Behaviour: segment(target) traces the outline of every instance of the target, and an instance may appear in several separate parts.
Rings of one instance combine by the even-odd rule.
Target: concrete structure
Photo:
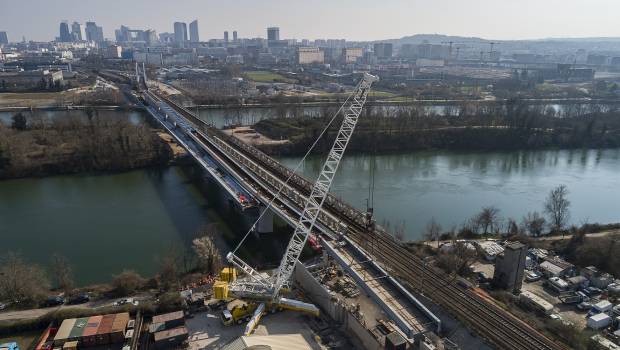
[[[189,27],[189,38],[190,42],[195,43],[199,42],[200,41],[199,37],[199,33],[198,24],[197,20],[193,20],[195,21],[190,22]]]
[[[267,28],[267,39],[270,41],[276,41],[280,40],[280,38],[279,27],[271,27]]]
[[[7,33],[4,31],[0,31],[0,46],[3,45],[8,45],[9,42],[8,39]]]
[[[229,41],[229,36],[228,31],[224,31],[224,37],[223,35],[224,44],[227,45]]]
[[[101,26],[97,26],[95,22],[86,22],[85,27],[86,40],[89,41],[97,43],[101,43],[104,41],[103,30]]]
[[[393,45],[390,43],[375,43],[373,47],[374,48],[374,52],[377,58],[383,59],[387,58],[391,58],[393,54]]]
[[[174,25],[174,33],[175,43],[182,45],[188,40],[187,26],[186,23],[182,22],[175,22]]]
[[[303,65],[306,64],[311,64],[316,63],[320,64],[324,63],[324,53],[319,48],[315,47],[299,47],[297,50],[297,64]]]
[[[72,37],[70,32],[68,22],[64,21],[60,23],[59,36],[59,41],[62,42],[69,42],[73,41]]]
[[[77,22],[73,22],[71,26],[71,31],[72,41],[80,41],[85,40],[86,36],[85,33],[84,28],[81,24]]]
[[[118,45],[110,45],[106,50],[106,58],[121,58],[122,56],[122,47]]]
[[[238,34],[236,30],[234,31],[233,32],[233,42],[237,42],[238,40]]]
[[[51,87],[55,84],[63,81],[63,75],[62,71],[37,70],[35,71],[9,72],[0,72],[0,85],[7,89],[17,90],[40,89],[47,89]]]
[[[345,64],[352,63],[356,63],[359,58],[363,57],[363,49],[361,48],[343,48],[342,51],[342,58]]]
[[[513,291],[519,291],[522,285],[527,249],[525,245],[519,242],[510,242],[505,247],[504,252],[496,257],[495,268],[493,279],[493,282],[497,287]]]

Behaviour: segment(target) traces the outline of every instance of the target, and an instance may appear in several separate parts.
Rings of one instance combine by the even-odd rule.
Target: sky
[[[478,37],[501,40],[570,37],[620,37],[620,0],[349,0],[122,0],[0,0],[0,31],[6,31],[11,41],[20,41],[24,35],[27,40],[48,41],[57,37],[61,20],[84,22],[93,20],[103,27],[105,38],[114,38],[114,32],[121,24],[137,29],[155,29],[157,33],[173,31],[173,22],[198,20],[201,40],[223,37],[223,32],[237,30],[240,37],[266,37],[266,27],[279,25],[281,38],[313,39],[322,38],[341,38],[354,41],[391,39],[416,34],[441,34]]]

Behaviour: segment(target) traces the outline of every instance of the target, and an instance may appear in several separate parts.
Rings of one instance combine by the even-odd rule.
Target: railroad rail
[[[423,260],[408,250],[391,235],[378,226],[371,230],[367,229],[365,214],[336,198],[330,194],[319,217],[320,224],[340,233],[346,225],[346,235],[391,273],[413,290],[423,294],[455,316],[488,342],[500,349],[530,350],[534,349],[549,350],[564,349],[563,345],[554,342],[494,303],[483,298],[472,291],[459,285],[443,272],[425,264]],[[210,126],[174,101],[159,95],[153,95],[168,103],[196,127],[202,134],[206,142],[213,146],[239,170],[251,177],[261,179],[252,186],[262,186],[256,191],[271,194],[279,191],[288,204],[295,203],[301,207],[312,186],[310,181],[296,174],[259,150]],[[286,210],[282,200],[276,200],[275,204],[282,210]],[[282,180],[290,178],[287,184]]]

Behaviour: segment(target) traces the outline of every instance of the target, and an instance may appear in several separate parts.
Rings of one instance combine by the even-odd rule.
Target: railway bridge
[[[552,341],[475,290],[459,284],[457,280],[427,264],[379,226],[368,227],[365,213],[329,194],[319,215],[315,234],[325,245],[343,238],[354,251],[350,255],[363,256],[372,261],[373,274],[386,274],[372,282],[381,281],[364,290],[374,297],[403,333],[411,339],[429,330],[441,331],[441,321],[414,297],[410,291],[424,295],[447,311],[479,336],[498,349],[542,350],[563,349],[564,345]],[[313,183],[289,169],[257,149],[209,125],[183,107],[163,95],[146,90],[143,94],[147,110],[218,182],[242,209],[254,206],[264,209],[273,200],[271,211],[292,225],[296,225]],[[416,314],[426,323],[410,322],[412,312]],[[354,265],[343,264],[343,268],[352,274],[357,274],[352,269]]]

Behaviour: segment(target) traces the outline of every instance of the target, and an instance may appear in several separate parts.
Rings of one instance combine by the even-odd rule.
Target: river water
[[[158,269],[159,257],[171,249],[184,249],[202,226],[218,219],[209,209],[203,196],[189,180],[179,166],[160,169],[138,170],[115,174],[93,175],[73,175],[0,181],[0,253],[11,251],[18,252],[27,260],[49,266],[50,258],[53,253],[64,255],[73,266],[76,282],[81,285],[109,281],[111,277],[126,268],[133,269],[145,276],[152,276]]]
[[[568,188],[572,223],[579,224],[585,221],[605,223],[620,222],[620,207],[617,202],[620,197],[620,150],[553,150],[520,152],[486,153],[421,152],[393,155],[382,155],[374,157],[375,169],[374,207],[377,223],[388,223],[391,228],[404,227],[406,239],[420,239],[429,220],[434,217],[446,230],[455,225],[459,226],[485,206],[496,206],[504,218],[513,217],[519,221],[529,211],[542,211],[544,199],[553,187],[564,183]],[[365,155],[346,155],[342,161],[331,191],[360,209],[366,209],[366,200],[369,196],[370,172],[373,157]],[[299,172],[314,181],[322,165],[322,159],[314,157],[307,160]],[[281,162],[294,169],[301,158],[282,158]]]

